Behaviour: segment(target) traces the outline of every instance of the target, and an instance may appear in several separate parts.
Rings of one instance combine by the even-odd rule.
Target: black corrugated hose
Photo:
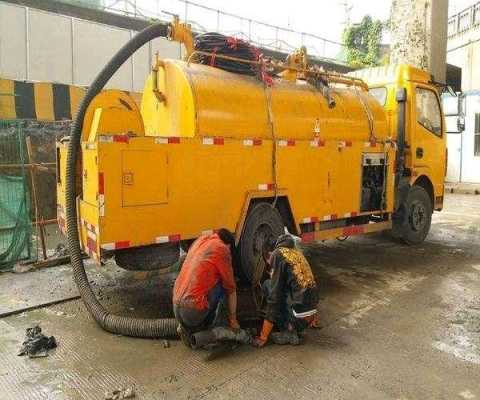
[[[97,76],[87,91],[79,107],[77,115],[72,127],[67,158],[66,177],[66,203],[67,237],[73,271],[74,279],[83,300],[87,308],[99,325],[104,329],[112,333],[136,337],[172,337],[177,335],[175,319],[139,319],[114,315],[107,311],[97,299],[90,286],[82,260],[78,232],[77,220],[76,185],[76,167],[80,151],[81,135],[84,117],[88,106],[92,100],[104,87],[111,77],[132,54],[146,43],[157,37],[166,36],[166,26],[162,24],[156,24],[146,28],[135,36],[119,50]]]
[[[195,61],[198,63],[213,66],[230,72],[253,76],[258,75],[259,69],[257,65],[215,57],[217,54],[234,57],[245,60],[257,62],[259,58],[259,50],[250,44],[242,40],[222,35],[218,33],[210,32],[200,35],[195,38],[194,45],[195,50],[214,54],[210,55],[199,54],[195,55]]]

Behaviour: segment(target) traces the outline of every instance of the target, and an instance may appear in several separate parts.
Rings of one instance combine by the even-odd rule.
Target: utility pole
[[[447,20],[448,16],[448,0],[393,0],[391,11],[391,45],[390,64],[407,63],[428,71],[433,74],[436,81],[445,82],[446,74]]]

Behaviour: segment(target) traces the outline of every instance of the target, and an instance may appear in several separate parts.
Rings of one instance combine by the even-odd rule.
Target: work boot
[[[181,340],[184,344],[186,346],[190,348],[194,348],[191,338],[190,334],[184,329],[180,323],[177,327],[177,332]]]
[[[295,330],[282,330],[284,331],[277,332],[273,332],[269,335],[273,343],[281,345],[289,344],[293,345],[297,345],[301,344],[302,341]]]

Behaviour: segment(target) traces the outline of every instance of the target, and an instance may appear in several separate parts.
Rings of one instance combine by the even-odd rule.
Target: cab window
[[[387,97],[387,89],[384,87],[378,87],[374,88],[370,88],[369,90],[369,93],[374,97],[375,97],[378,102],[383,106],[385,106]]]
[[[416,89],[416,100],[417,122],[431,132],[440,137],[442,136],[442,122],[439,102],[435,93],[431,90],[418,87]]]

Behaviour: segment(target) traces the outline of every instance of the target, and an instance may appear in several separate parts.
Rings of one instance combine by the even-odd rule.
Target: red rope
[[[226,41],[230,48],[236,50],[238,46],[238,42],[243,43],[243,41],[234,37],[227,37]]]
[[[214,67],[213,66],[215,65],[216,53],[218,49],[216,46],[213,50],[213,53],[210,60],[210,66]]]

